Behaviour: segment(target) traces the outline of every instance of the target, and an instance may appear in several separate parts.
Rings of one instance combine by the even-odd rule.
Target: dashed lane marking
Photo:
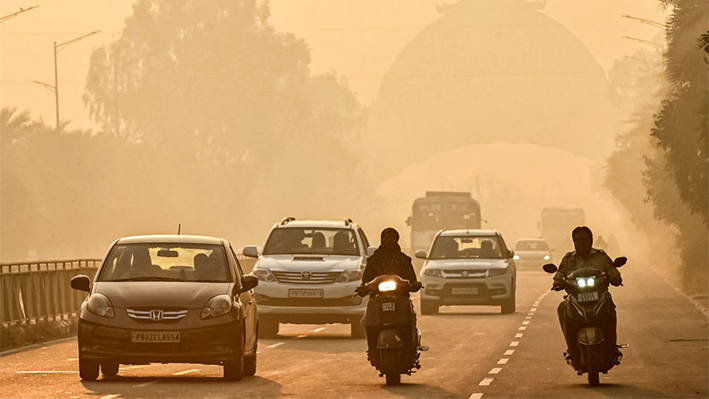
[[[199,371],[199,369],[189,369],[191,370],[187,370],[174,373],[172,374],[176,376],[183,375]]]
[[[523,333],[517,333],[515,336],[515,338],[519,338],[523,337]]]
[[[307,335],[303,334],[301,335],[296,336],[296,339],[307,337]]]
[[[324,330],[326,328],[317,328],[313,330],[311,330],[311,332],[316,333]]]
[[[481,399],[483,395],[483,393],[474,393],[468,398],[471,399]]]
[[[522,331],[526,330],[527,326],[522,326],[517,329],[521,331]]]
[[[75,374],[78,372],[76,371],[64,371],[50,370],[48,371],[16,371],[17,374]]]
[[[277,342],[277,343],[267,346],[269,348],[274,348],[285,344],[285,342]]]
[[[503,368],[494,368],[489,371],[489,374],[499,374],[502,369]]]
[[[529,324],[529,320],[526,320],[521,323],[524,325],[528,325]]]
[[[509,350],[507,350],[504,354],[505,356],[509,356],[514,355],[512,354],[516,351],[513,349]]]
[[[120,394],[109,394],[111,395],[107,395],[100,398],[98,399],[112,399],[120,397]]]
[[[501,358],[498,362],[497,364],[504,365],[508,363],[509,359],[510,358]]]
[[[479,386],[489,386],[490,384],[494,379],[495,378],[484,378],[479,384]]]
[[[515,347],[519,345],[519,341],[512,341],[510,345],[510,346]]]
[[[133,387],[141,388],[154,384],[158,382],[158,380],[152,380],[147,382],[135,385]]]

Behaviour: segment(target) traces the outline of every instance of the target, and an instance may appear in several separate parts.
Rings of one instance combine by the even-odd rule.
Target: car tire
[[[244,331],[242,330],[238,332],[239,336],[238,341],[240,346],[237,348],[237,352],[236,359],[231,361],[224,362],[223,367],[223,376],[225,380],[234,381],[238,381],[242,379],[244,375],[245,371],[245,358],[244,354],[245,350],[245,340]]]
[[[243,372],[244,376],[251,376],[255,375],[257,368],[257,354],[255,350],[254,350],[253,354],[244,356],[244,370]]]
[[[357,339],[361,339],[366,338],[366,332],[359,321],[355,321],[355,322],[350,323],[351,335],[352,338]]]
[[[258,338],[271,338],[277,336],[279,329],[279,323],[275,321],[261,319],[263,320],[259,320],[258,327]]]
[[[119,371],[119,363],[115,362],[110,362],[106,363],[101,363],[101,373],[102,373],[104,377],[113,377],[117,375]]]
[[[517,292],[513,291],[511,297],[503,301],[502,305],[501,306],[501,313],[504,314],[511,314],[515,312],[516,310],[516,293]]]
[[[80,379],[88,381],[93,381],[97,379],[99,375],[99,362],[85,360],[80,357],[79,360],[79,369]]]
[[[437,301],[431,300],[426,300],[422,298],[420,300],[420,306],[422,315],[432,315],[438,313],[439,307]]]

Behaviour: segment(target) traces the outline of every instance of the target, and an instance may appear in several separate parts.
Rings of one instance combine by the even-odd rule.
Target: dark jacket
[[[399,245],[393,246],[380,246],[367,261],[367,265],[364,271],[361,283],[365,284],[377,277],[381,275],[397,275],[404,279],[409,280],[410,284],[416,282],[417,278],[413,267],[411,258],[402,252],[401,252]]]

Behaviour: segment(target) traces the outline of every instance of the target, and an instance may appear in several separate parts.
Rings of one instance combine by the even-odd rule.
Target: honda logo
[[[163,319],[163,314],[164,314],[163,310],[150,310],[150,319],[154,321],[158,321]]]
[[[312,277],[312,272],[308,271],[305,271],[301,272],[301,278],[304,280],[310,280]]]

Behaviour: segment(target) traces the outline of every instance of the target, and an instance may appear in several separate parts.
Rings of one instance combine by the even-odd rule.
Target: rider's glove
[[[553,281],[552,290],[557,291],[558,291],[562,290],[564,285],[562,280],[554,279]]]
[[[622,285],[622,277],[619,275],[610,280],[610,284],[614,286],[618,286]]]

